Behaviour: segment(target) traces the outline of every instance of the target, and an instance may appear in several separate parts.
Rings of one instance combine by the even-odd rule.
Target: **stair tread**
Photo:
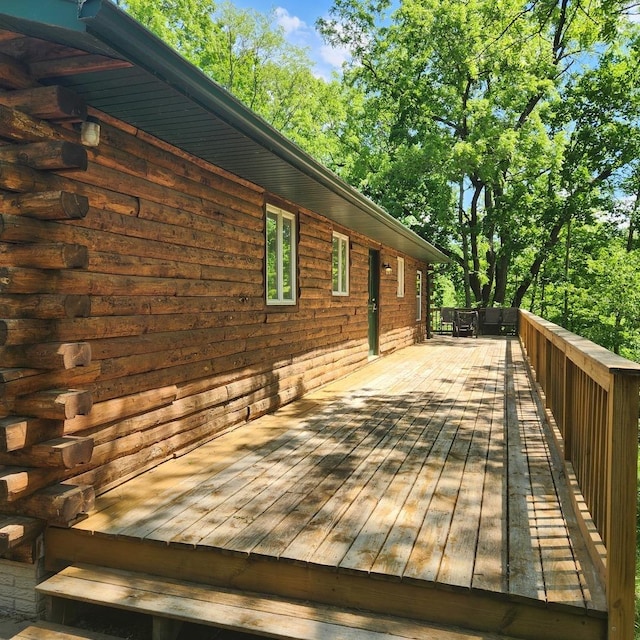
[[[39,621],[32,624],[13,636],[10,640],[122,640],[122,638],[98,632],[88,630],[72,628],[68,626],[43,621]]]
[[[326,640],[342,638],[350,640],[399,640],[428,638],[432,640],[513,640],[506,636],[437,625],[407,619],[350,611],[331,606],[306,602],[298,602],[275,596],[235,591],[223,588],[127,571],[88,565],[72,565],[37,586],[37,590],[45,595],[94,603],[147,614],[231,630],[294,640],[307,640],[320,637]]]

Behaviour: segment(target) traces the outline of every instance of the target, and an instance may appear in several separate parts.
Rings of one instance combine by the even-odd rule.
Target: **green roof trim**
[[[23,2],[0,0],[0,26],[19,30],[28,35],[49,38],[67,45],[128,60],[138,71],[125,70],[106,76],[100,102],[93,102],[91,92],[102,76],[78,73],[77,77],[65,78],[64,83],[81,94],[95,107],[132,124],[168,142],[337,222],[424,262],[449,262],[445,255],[305,152],[109,0],[30,0]],[[172,102],[172,114],[162,113],[158,106],[152,114],[144,95],[152,90]],[[129,83],[131,95],[127,98],[106,99],[110,86],[122,86]],[[216,132],[226,140],[232,139],[223,155],[215,144]],[[189,112],[189,123],[180,120],[179,114]],[[169,115],[176,119],[173,123],[166,122]]]

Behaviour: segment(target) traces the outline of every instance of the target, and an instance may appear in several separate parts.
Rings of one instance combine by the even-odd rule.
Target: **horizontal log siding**
[[[46,439],[71,434],[91,437],[95,445],[90,463],[77,468],[32,471],[31,487],[69,480],[103,491],[144,470],[213,438],[217,433],[261,415],[368,362],[368,254],[371,247],[395,259],[395,255],[347,229],[334,228],[350,237],[350,296],[340,297],[331,294],[332,223],[317,213],[297,210],[290,202],[283,205],[298,214],[299,241],[298,246],[299,303],[293,309],[267,308],[264,302],[264,209],[267,196],[262,190],[112,119],[105,119],[99,148],[88,149],[88,169],[45,172],[7,163],[2,166],[0,187],[7,197],[31,191],[62,191],[88,198],[89,206],[86,216],[71,220],[43,220],[4,211],[0,219],[0,248],[25,243],[59,244],[86,247],[89,262],[81,268],[45,269],[11,263],[11,251],[0,267],[2,353],[15,359],[22,346],[46,343],[85,342],[91,346],[91,364],[66,371],[24,370],[1,384],[0,417],[14,416],[21,396],[55,388],[89,389],[94,403],[91,413],[50,422],[50,435],[41,420],[33,419],[22,436],[25,448]],[[418,264],[406,257],[407,295],[397,299],[395,279],[381,275],[381,354],[412,343],[424,336],[415,319],[415,274]],[[36,131],[51,138],[78,142],[74,129],[45,123]]]
[[[392,273],[388,275],[382,269],[380,287],[381,291],[380,352],[382,354],[422,341],[426,338],[426,282],[424,266],[405,256],[405,292],[404,297],[398,297],[397,253],[383,251],[381,257],[381,264],[387,263],[392,265]],[[416,275],[418,270],[422,271],[423,277],[422,321],[416,322],[417,305],[416,300]]]

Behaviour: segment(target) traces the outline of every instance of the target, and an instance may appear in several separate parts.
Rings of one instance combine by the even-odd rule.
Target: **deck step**
[[[118,637],[101,633],[86,630],[76,629],[63,625],[41,621],[33,624],[27,627],[17,634],[12,636],[11,640],[124,640]]]
[[[324,640],[403,640],[416,638],[434,640],[514,640],[505,636],[436,625],[404,619],[350,611],[318,604],[296,602],[275,596],[234,591],[222,588],[127,571],[89,565],[72,565],[40,584],[36,589],[41,593],[52,598],[57,605],[68,600],[106,606],[153,616],[154,638],[177,637],[176,621],[193,623],[275,638],[294,640],[310,640],[320,638]],[[61,611],[58,605],[51,609]]]

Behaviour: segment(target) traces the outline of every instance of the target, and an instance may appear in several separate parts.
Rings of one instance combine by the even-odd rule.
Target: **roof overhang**
[[[262,187],[267,191],[327,217],[338,224],[363,234],[378,242],[424,262],[449,262],[444,254],[401,223],[294,144],[109,0],[30,0],[23,2],[0,0],[0,27],[89,52],[127,61],[132,66],[118,65],[103,71],[79,71],[59,77],[42,78],[42,83],[63,85],[81,95],[92,107],[130,124],[196,156]]]

